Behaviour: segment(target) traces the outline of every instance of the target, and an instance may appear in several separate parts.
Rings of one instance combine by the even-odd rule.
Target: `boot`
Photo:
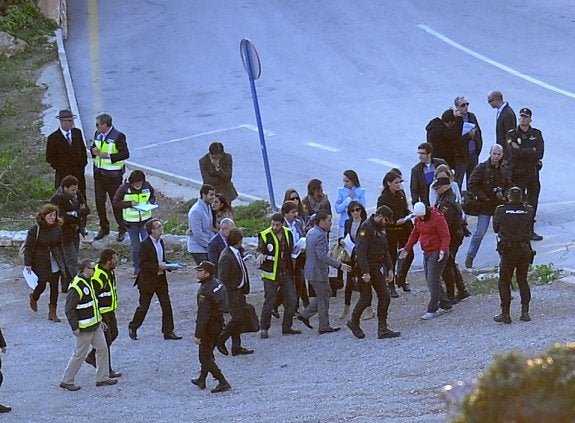
[[[509,312],[509,307],[502,307],[502,313],[493,317],[494,321],[500,323],[510,324],[512,323]]]
[[[388,284],[388,285],[390,293],[390,297],[394,298],[398,298],[399,296],[396,290],[394,282],[393,281],[389,283]]]
[[[217,379],[219,383],[218,384],[215,388],[210,391],[213,393],[218,393],[227,391],[231,389],[231,386],[222,374],[220,373],[216,379]]]
[[[33,293],[30,293],[29,298],[29,303],[30,307],[33,311],[37,312],[38,308],[37,300],[33,298]]]
[[[388,328],[386,324],[379,328],[378,331],[378,339],[383,339],[399,337],[401,334],[400,332],[394,331]]]
[[[361,339],[365,338],[365,334],[361,328],[358,322],[357,323],[352,320],[348,320],[347,323],[348,328],[352,331],[353,335],[359,339]]]
[[[339,318],[341,320],[345,320],[347,317],[349,313],[350,309],[350,305],[345,304],[341,314]]]
[[[203,370],[201,370],[199,377],[195,379],[193,379],[190,381],[200,389],[202,389],[202,390],[206,388],[206,383],[205,383],[208,372]]]
[[[48,320],[55,322],[61,322],[61,319],[57,316],[56,307],[57,309],[56,305],[50,304],[49,305]]]
[[[522,305],[522,307],[521,314],[519,319],[522,321],[527,322],[531,321],[531,319],[529,313],[529,305]]]
[[[370,306],[366,308],[362,314],[362,320],[369,320],[374,318],[375,317],[375,313],[371,306]]]

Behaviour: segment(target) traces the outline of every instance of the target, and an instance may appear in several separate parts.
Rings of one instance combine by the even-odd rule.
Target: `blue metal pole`
[[[258,99],[253,76],[251,59],[247,42],[243,44],[244,52],[244,56],[246,61],[251,91],[259,134],[260,142],[267,182],[270,204],[273,212],[277,211],[274,195],[271,175],[265,139],[261,118]]]

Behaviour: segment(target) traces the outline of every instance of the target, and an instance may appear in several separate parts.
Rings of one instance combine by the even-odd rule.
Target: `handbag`
[[[332,250],[331,254],[334,259],[343,263],[347,263],[351,262],[351,258],[347,252],[344,247],[343,247],[337,243]]]
[[[19,248],[18,252],[18,256],[21,263],[24,264],[25,260],[24,256],[25,250],[25,245],[26,241],[23,241]],[[39,225],[35,225],[37,226],[36,236],[33,248],[33,250],[35,249],[35,245],[38,239],[39,235],[39,229],[40,231]]]
[[[254,307],[252,304],[246,303],[244,307],[244,317],[240,327],[240,333],[258,332],[260,329],[259,319],[256,312]]]
[[[481,209],[481,201],[476,194],[474,194],[468,191],[462,191],[462,208],[464,212],[468,215],[475,216],[479,216]]]

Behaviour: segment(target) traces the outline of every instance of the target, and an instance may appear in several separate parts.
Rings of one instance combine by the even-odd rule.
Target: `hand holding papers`
[[[159,207],[158,206],[158,205],[150,203],[139,203],[134,207],[138,210],[144,212],[152,210]]]
[[[476,125],[470,122],[464,122],[463,124],[462,131],[462,135],[464,135],[468,133],[472,130],[475,129]]]
[[[294,259],[296,259],[302,251],[305,251],[306,242],[306,238],[305,237],[301,237],[295,245],[294,245],[291,256]]]
[[[349,257],[353,256],[352,255],[353,249],[355,248],[355,244],[354,243],[351,239],[349,232],[343,239],[343,246],[345,250]]]

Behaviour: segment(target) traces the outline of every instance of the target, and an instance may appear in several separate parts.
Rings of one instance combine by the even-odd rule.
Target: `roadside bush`
[[[39,43],[51,31],[56,29],[55,23],[43,16],[35,1],[29,0],[9,0],[5,2],[6,7],[3,16],[0,16],[0,30],[8,33],[27,42],[28,44],[33,45]]]
[[[575,342],[564,345],[557,343],[535,358],[531,358],[517,352],[513,352],[496,356],[490,368],[480,376],[477,384],[472,392],[464,398],[460,408],[462,412],[452,421],[456,423],[513,422],[530,423],[553,422],[558,423],[575,421]]]

